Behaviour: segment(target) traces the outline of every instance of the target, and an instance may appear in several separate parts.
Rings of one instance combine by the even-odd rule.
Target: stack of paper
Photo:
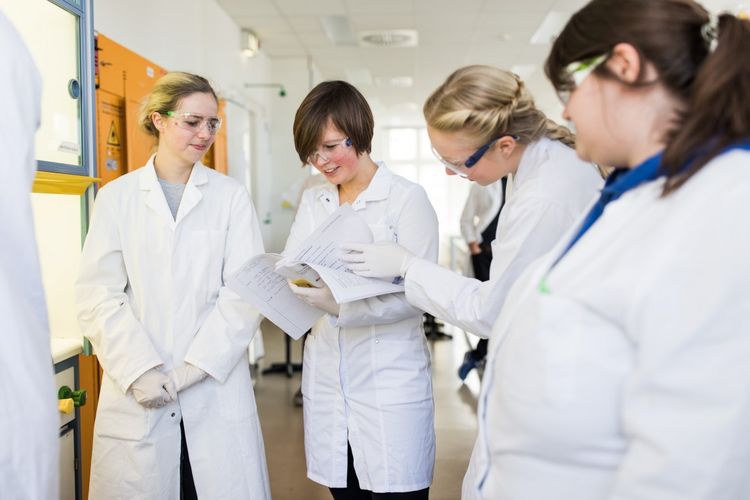
[[[313,286],[322,286],[321,281],[329,287],[337,303],[344,303],[384,294],[403,292],[404,286],[383,280],[363,277],[353,274],[339,257],[339,244],[344,243],[371,243],[373,239],[371,231],[364,220],[348,205],[343,205],[309,236],[297,250],[285,257],[277,254],[260,254],[247,261],[227,282],[228,286],[255,307],[266,317],[286,333],[296,339],[302,336],[324,313],[297,298],[288,287],[287,281],[306,282]]]

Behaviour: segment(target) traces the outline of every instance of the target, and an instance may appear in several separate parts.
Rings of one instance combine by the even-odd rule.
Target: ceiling
[[[454,70],[467,64],[490,64],[515,71],[527,82],[540,107],[553,117],[558,119],[561,108],[543,74],[542,65],[550,47],[549,43],[533,44],[529,42],[550,12],[564,19],[585,4],[586,0],[274,0],[217,0],[239,26],[253,30],[261,40],[261,47],[271,59],[309,56],[324,78],[348,80],[362,90],[373,107],[392,116],[395,123],[417,119],[424,99]],[[413,29],[418,31],[418,45],[414,47],[362,47],[355,45],[337,45],[326,35],[323,19],[327,16],[342,16],[352,31],[392,29]],[[393,77],[411,77],[414,85],[405,88],[377,85],[376,80]],[[714,4],[723,0],[708,0]]]

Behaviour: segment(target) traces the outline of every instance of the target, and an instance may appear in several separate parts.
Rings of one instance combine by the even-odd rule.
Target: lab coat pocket
[[[149,412],[158,411],[146,409],[137,402],[130,393],[124,394],[105,373],[100,391],[95,424],[95,433],[98,437],[132,441],[140,441],[148,435]]]
[[[229,422],[237,422],[246,421],[256,414],[256,409],[254,395],[250,373],[246,358],[243,358],[230,374],[226,381],[222,384],[210,378],[205,381],[215,385],[212,389],[212,393],[218,395],[218,402],[221,414],[224,419]]]
[[[190,246],[191,272],[193,272],[195,289],[203,292],[207,302],[215,302],[223,282],[223,271],[227,230],[193,230],[190,234]]]
[[[382,405],[398,405],[422,402],[432,399],[429,353],[423,338],[408,338],[404,339],[393,336],[383,335],[372,340],[374,359],[374,382],[377,392],[378,402]]]
[[[369,227],[373,235],[373,242],[397,242],[396,229],[394,225],[386,221],[370,224]]]
[[[536,325],[512,325],[518,332],[511,332],[512,338],[508,338],[509,345],[500,348],[513,353],[497,361],[502,374],[503,386],[507,393],[517,399],[533,404],[565,403],[570,401],[576,390],[582,346],[583,335],[580,318],[581,314],[580,306],[570,299],[548,294],[537,294],[531,302],[523,306],[534,310],[523,316],[532,318]]]

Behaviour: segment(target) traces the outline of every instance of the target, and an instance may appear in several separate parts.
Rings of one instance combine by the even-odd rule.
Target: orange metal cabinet
[[[154,150],[155,140],[140,130],[138,123],[138,114],[142,100],[150,91],[157,80],[168,71],[101,34],[97,34],[97,71],[99,96],[109,95],[97,99],[98,103],[113,105],[119,108],[120,122],[120,143],[119,160],[121,173],[131,171],[144,165]],[[99,172],[109,181],[117,175],[110,176],[104,173],[108,166],[107,158],[111,169],[113,156],[108,156],[105,144],[101,144],[101,138],[106,137],[114,143],[114,137],[109,135],[112,122],[113,107],[107,108],[110,116],[103,116],[105,106],[97,107],[98,117],[101,126],[99,133],[100,142],[99,149]],[[113,149],[108,152],[114,156],[118,152]],[[122,101],[115,103],[117,97]],[[118,124],[115,119],[115,131]]]
[[[97,124],[98,176],[101,180],[101,186],[127,172],[124,153],[126,140],[125,131],[125,120],[124,99],[109,92],[99,89],[96,96],[97,112]]]
[[[218,115],[222,121],[222,125],[216,135],[214,143],[204,157],[202,161],[205,165],[218,171],[226,175],[228,172],[228,161],[227,138],[226,126],[227,128],[225,109],[226,101],[220,98]]]

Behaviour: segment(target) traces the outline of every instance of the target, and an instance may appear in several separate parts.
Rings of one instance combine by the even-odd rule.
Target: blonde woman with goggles
[[[506,202],[498,223],[496,237],[492,244],[493,258],[488,282],[464,277],[425,259],[418,258],[396,243],[382,242],[370,245],[348,244],[343,249],[353,271],[363,276],[380,277],[404,276],[407,300],[413,305],[483,338],[488,338],[510,287],[531,261],[550,250],[555,242],[569,229],[595,196],[603,180],[594,164],[579,160],[572,148],[575,140],[569,131],[548,119],[535,105],[523,82],[511,72],[487,66],[468,66],[455,72],[429,97],[424,106],[427,129],[435,154],[450,175],[457,174],[473,182],[488,186],[508,175]]]

